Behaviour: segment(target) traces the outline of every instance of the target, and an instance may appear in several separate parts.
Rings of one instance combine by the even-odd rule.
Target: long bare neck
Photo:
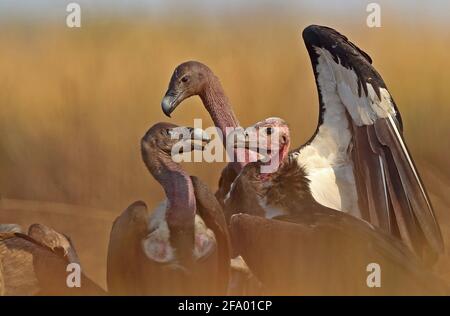
[[[148,168],[154,177],[162,186],[165,192],[168,202],[168,208],[166,214],[166,219],[169,227],[193,227],[195,218],[196,208],[196,203],[194,190],[192,182],[188,174],[182,169],[180,165],[174,162],[168,154],[164,153],[149,153],[146,157],[152,157],[150,162],[146,158],[144,160]]]
[[[200,94],[200,98],[201,98],[205,107],[209,113],[216,127],[220,129],[224,138],[226,135],[227,128],[234,128],[239,127],[239,123],[235,116],[230,103],[221,85],[219,79],[215,75],[211,73],[208,77],[208,83]],[[223,139],[224,144],[225,146],[225,139]]]
[[[241,126],[240,125],[232,109],[232,107],[226,95],[218,78],[211,72],[208,77],[208,83],[199,95],[206,109],[209,113],[216,127],[219,128],[222,134],[222,139],[224,147],[226,147],[226,137],[228,133]],[[247,162],[238,162],[236,161],[232,163],[234,169],[239,173]]]

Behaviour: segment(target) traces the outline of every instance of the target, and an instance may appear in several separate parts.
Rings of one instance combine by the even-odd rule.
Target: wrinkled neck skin
[[[213,73],[209,73],[208,78],[208,83],[199,95],[206,109],[209,113],[216,127],[220,129],[223,137],[222,141],[225,148],[226,148],[226,128],[235,128],[240,127],[239,123],[235,116],[230,103],[222,87],[218,78]],[[236,161],[232,163],[234,170],[239,173],[248,161],[246,157],[247,161],[241,162]],[[247,157],[247,150],[246,155]]]
[[[288,161],[288,157],[290,145],[290,141],[284,145],[276,152],[273,154],[278,155],[278,158],[279,164],[276,171],[272,173],[264,173],[260,172],[259,174],[259,178],[263,181],[267,181],[269,180],[278,173],[284,164]],[[270,165],[271,161],[272,162],[273,156],[270,161],[262,164],[266,165]]]
[[[174,162],[169,154],[157,150],[148,153],[147,158],[151,156],[152,162],[145,161],[147,166],[154,177],[161,185],[165,192],[168,202],[168,208],[166,214],[166,218],[169,228],[190,228],[194,227],[196,208],[195,194],[192,182],[188,174],[183,170],[179,164]]]
[[[226,137],[226,128],[229,127],[234,128],[239,127],[239,123],[234,114],[228,99],[225,94],[218,78],[214,74],[210,73],[208,76],[208,84],[205,85],[205,87],[200,94],[200,98],[201,98],[214,123],[221,131],[223,136]],[[222,140],[225,146],[225,139]]]

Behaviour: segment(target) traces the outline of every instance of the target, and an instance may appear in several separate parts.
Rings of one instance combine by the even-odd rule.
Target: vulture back
[[[428,270],[421,262],[403,243],[360,220],[341,212],[330,210],[299,214],[294,217],[283,217],[282,220],[261,218],[249,215],[234,215],[231,221],[231,230],[234,245],[251,269],[264,285],[266,294],[277,295],[425,295],[444,295],[449,293],[448,287]],[[373,268],[380,267],[381,287],[369,287],[367,283]]]

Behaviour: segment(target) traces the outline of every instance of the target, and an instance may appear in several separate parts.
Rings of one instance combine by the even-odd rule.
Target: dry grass
[[[247,125],[268,116],[279,116],[287,119],[291,126],[295,146],[305,141],[315,129],[317,114],[317,96],[310,64],[299,33],[309,19],[270,17],[250,18],[236,17],[231,20],[175,19],[161,18],[143,22],[111,19],[84,22],[83,28],[76,30],[50,24],[30,25],[3,25],[0,34],[0,195],[11,198],[55,201],[106,208],[116,215],[135,199],[143,199],[152,207],[162,196],[162,191],[146,171],[140,157],[139,140],[148,128],[157,121],[166,121],[159,104],[173,69],[179,62],[194,59],[207,63],[221,79],[242,124]],[[406,139],[422,173],[444,227],[448,244],[450,240],[447,229],[450,219],[448,215],[450,174],[448,159],[450,153],[448,117],[450,113],[450,88],[449,33],[441,28],[421,25],[414,30],[386,18],[385,27],[375,30],[347,22],[330,24],[347,35],[370,54],[392,93],[403,115]],[[197,98],[184,103],[171,120],[180,124],[193,125],[193,118],[204,118],[207,127],[212,124]],[[195,163],[185,166],[190,172],[199,176],[215,188],[222,164]]]

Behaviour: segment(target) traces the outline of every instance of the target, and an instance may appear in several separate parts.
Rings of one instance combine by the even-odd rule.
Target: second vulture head
[[[164,114],[170,117],[171,114],[182,101],[192,96],[197,95],[201,97],[204,92],[205,94],[205,89],[208,85],[208,82],[211,76],[214,76],[211,70],[205,65],[199,62],[193,61],[189,61],[179,65],[174,71],[169,83],[168,89],[163,99],[161,104]]]

